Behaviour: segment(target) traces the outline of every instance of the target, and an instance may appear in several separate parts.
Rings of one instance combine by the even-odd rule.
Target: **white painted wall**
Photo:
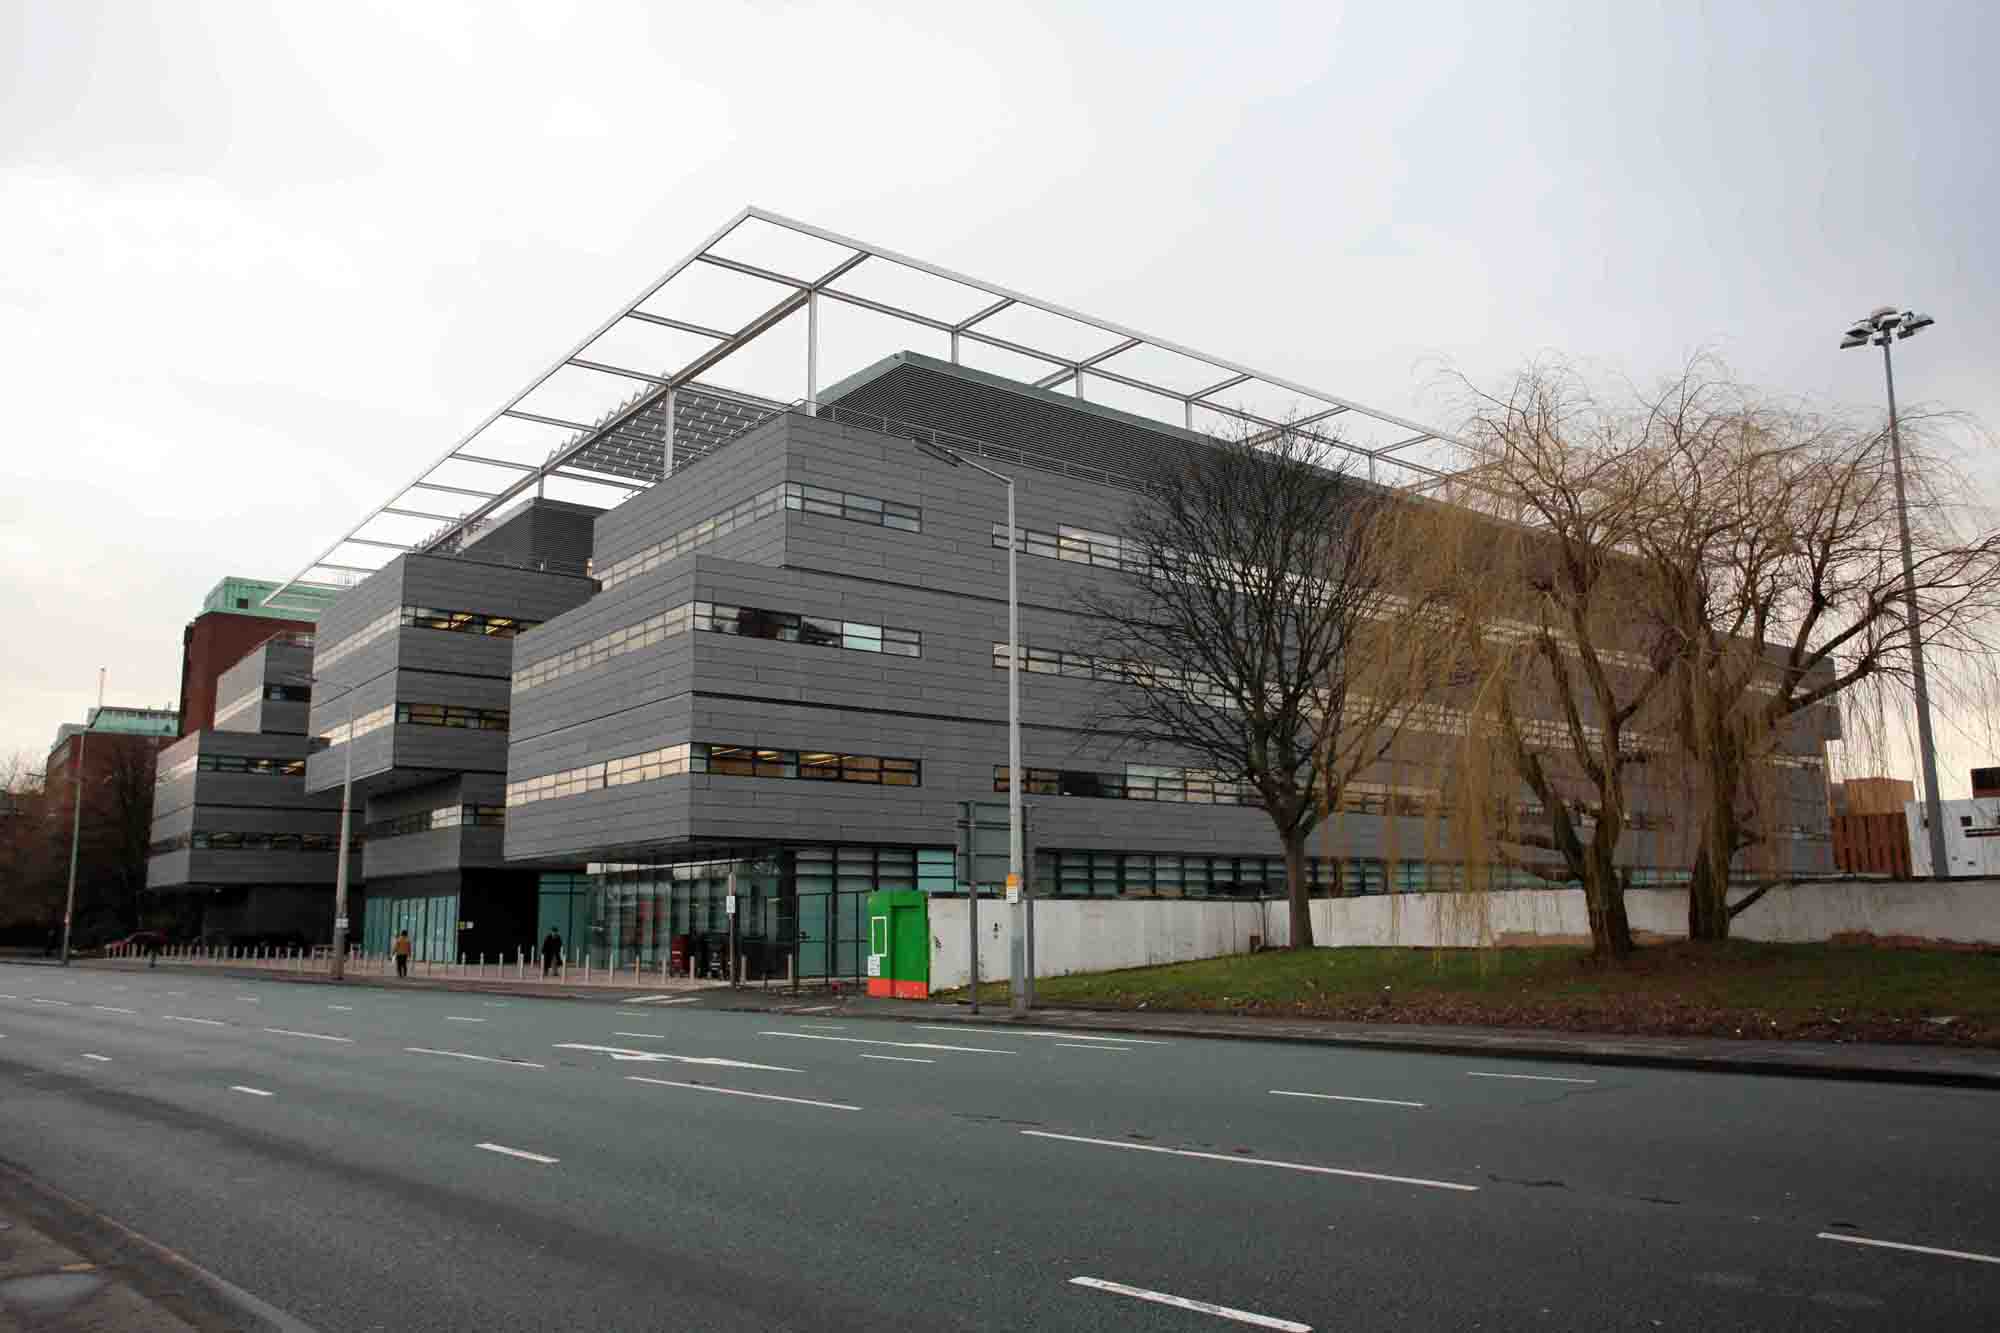
[[[2000,798],[1976,798],[1941,802],[1946,857],[1951,875],[2000,876]],[[1924,805],[1914,800],[1905,804],[1905,815],[1912,856],[1912,875],[1925,878],[1932,874],[1929,836],[1924,824]]]
[[[1248,952],[1253,935],[1272,947],[1289,942],[1289,925],[1284,902],[1123,899],[1055,899],[1037,903],[1037,975],[1047,976],[1169,963]],[[1946,883],[1858,881],[1811,884],[1773,890],[1736,920],[1733,933],[1739,938],[1775,942],[1818,942],[1856,932],[1958,943],[2000,944],[2000,880],[1959,880]],[[1475,895],[1414,894],[1314,900],[1315,940],[1324,947],[1467,947],[1587,940],[1588,928],[1581,890],[1534,890]],[[967,978],[966,900],[939,897],[930,901],[933,989],[962,986]],[[1672,889],[1634,889],[1625,896],[1634,931],[1675,938],[1686,934],[1687,894]],[[1011,918],[1005,903],[990,898],[980,904],[982,978],[991,982],[1008,977]]]
[[[1043,976],[1141,966],[1249,952],[1253,936],[1273,944],[1272,931],[1289,938],[1284,902],[1180,900],[1052,899],[1036,903],[1036,974]],[[967,980],[967,899],[934,897],[929,904],[933,944],[930,985],[935,989],[962,986]],[[979,905],[981,979],[1000,980],[1009,976],[1010,910],[1002,900],[984,898]]]

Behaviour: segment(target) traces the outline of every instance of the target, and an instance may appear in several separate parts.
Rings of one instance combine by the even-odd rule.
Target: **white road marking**
[[[111,1062],[111,1057],[104,1056],[100,1054],[90,1053],[82,1053],[84,1059],[100,1062]]]
[[[2000,1256],[1948,1249],[1828,1232],[1819,1232],[1816,1238],[1851,1244],[1926,1254],[1962,1260],[1992,1264],[2000,1264]]]
[[[1129,1150],[1248,1165],[1273,1167],[1310,1173],[1427,1187],[1462,1192],[1478,1192],[1479,1186],[1268,1159],[1174,1148],[1163,1146],[1023,1129],[1022,1135]]]
[[[780,1072],[802,1073],[800,1069],[733,1060],[721,1057],[696,1057],[581,1043],[558,1043],[554,1048],[580,1050],[611,1055],[615,1061],[666,1062]]]
[[[796,1013],[810,1013],[823,1012],[839,1008],[839,1004],[822,1005],[796,1008],[790,1011]]]
[[[326,1007],[330,1010],[339,1011],[352,1011],[352,1006],[346,1005],[330,1004]]]
[[[648,1032],[622,1031],[614,1031],[611,1035],[617,1035],[648,1039],[664,1039],[668,1034]]]
[[[518,1059],[482,1056],[475,1054],[428,1048],[404,1048],[405,1052],[430,1055],[537,1069],[546,1069],[543,1064]]]
[[[1080,1276],[1070,1279],[1071,1284],[1136,1298],[1155,1303],[1212,1315],[1245,1324],[1292,1333],[1313,1333],[1310,1325],[1259,1314],[1216,1304],[1172,1295],[1090,1277]]]
[[[501,1002],[487,1001],[482,1003],[486,1007],[507,1007],[508,1002]]]
[[[92,1004],[93,1009],[109,1012],[114,1012],[128,1014],[136,1014],[136,1010],[124,1007]]]
[[[182,991],[169,991],[162,993],[168,997],[185,997],[187,993]]]
[[[1011,1056],[1018,1055],[1018,1051],[1001,1048],[975,1047],[919,1042],[899,1042],[875,1039],[866,1039],[797,1032],[765,1031],[760,1034],[790,1038],[928,1050],[1002,1054]]]
[[[486,1142],[475,1145],[480,1149],[542,1164],[557,1164],[560,1159],[553,1157]]]
[[[686,1083],[639,1076],[627,1076],[629,1081],[766,1100],[848,1111],[860,1111],[859,1106],[768,1094],[695,1083]]]
[[[59,1000],[42,998],[33,998],[31,1002],[37,1004],[64,1007],[69,1007],[72,1002]]]
[[[488,1020],[482,1017],[446,1016],[446,1021],[453,1021],[469,1023],[482,1023]]]
[[[245,1002],[258,1003],[262,1001],[257,997],[244,995],[240,995],[234,998]]]
[[[1167,1045],[1173,1043],[1161,1040],[1122,1036],[1098,1036],[1080,1032],[1005,1028],[1004,1035],[1053,1038],[1068,1042],[1101,1042],[1125,1045]],[[950,1025],[930,1025],[914,1024],[913,1027],[930,1031],[945,1031],[962,1033],[969,1027],[985,1025],[960,1024]]]
[[[700,997],[695,996],[673,997],[662,995],[630,997],[621,1002],[625,1004],[676,1004],[692,1002]]]
[[[1597,1080],[1580,1078],[1501,1073],[1468,1072],[1465,1076],[1485,1078],[1530,1081],[1544,1081],[1573,1084],[1595,1084]]]
[[[1089,1045],[1073,1043],[1064,1043],[1060,1042],[1055,1045],[1061,1049],[1068,1049],[1119,1052],[1129,1051],[1129,1047],[1101,1045]]]
[[[243,1085],[232,1085],[230,1090],[249,1095],[268,1098],[274,1096],[273,1092]]]
[[[1422,1102],[1306,1092],[1301,1091],[1269,1090],[1270,1095],[1299,1098],[1406,1107],[1422,1109],[1427,1105]]]
[[[17,995],[9,994],[0,994],[0,999],[11,1000],[17,1000],[21,997]]]
[[[861,1053],[860,1058],[883,1061],[931,1064],[937,1063],[934,1059],[926,1058],[906,1057],[868,1053]]]
[[[270,1027],[265,1027],[263,1031],[279,1035],[286,1035],[332,1042],[351,1044],[353,1039],[341,1036],[308,1032]]]
[[[163,1021],[175,1021],[215,1026],[226,1026],[225,1021],[175,1015],[161,1015]]]

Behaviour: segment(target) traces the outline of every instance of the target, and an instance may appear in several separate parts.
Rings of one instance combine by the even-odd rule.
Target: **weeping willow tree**
[[[1617,856],[1620,838],[1650,823],[1656,839],[1665,821],[1634,811],[1633,785],[1643,782],[1681,827],[1661,853],[1684,860],[1690,879],[1688,932],[1693,939],[1726,939],[1732,919],[1793,872],[1790,839],[1815,821],[1824,798],[1821,742],[1838,733],[1837,699],[1858,686],[1909,680],[1908,606],[1934,655],[1985,662],[2000,597],[2000,536],[1981,528],[1962,481],[1925,440],[1921,417],[1906,426],[1901,483],[1889,439],[1874,426],[1766,399],[1737,383],[1713,359],[1697,358],[1657,391],[1602,398],[1569,366],[1533,364],[1502,395],[1471,394],[1468,466],[1443,493],[1467,520],[1440,519],[1436,550],[1456,552],[1441,569],[1480,667],[1466,721],[1459,785],[1475,781],[1497,752],[1531,795],[1535,828],[1469,790],[1453,799],[1461,842],[1554,853],[1555,872],[1583,885],[1597,952],[1617,957],[1630,949]],[[1905,577],[1897,512],[1907,493],[1913,577]]]
[[[1761,399],[1704,359],[1642,404],[1652,424],[1654,516],[1633,544],[1650,616],[1670,639],[1674,739],[1690,775],[1695,819],[1687,933],[1696,940],[1726,939],[1734,918],[1795,872],[1787,852],[1803,806],[1825,798],[1792,778],[1802,758],[1840,734],[1838,699],[1871,682],[1901,689],[1911,680],[1910,612],[1936,666],[1975,668],[1989,656],[2000,595],[2000,533],[1983,530],[1966,481],[1932,443],[1936,419],[1917,414],[1904,420],[1900,466],[1887,431],[1869,423]],[[1910,558],[1903,560],[1901,513],[1908,514]]]

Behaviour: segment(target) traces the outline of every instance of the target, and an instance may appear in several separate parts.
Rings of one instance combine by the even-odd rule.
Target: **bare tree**
[[[58,858],[42,776],[23,755],[15,754],[0,761],[0,927],[24,928],[45,926],[60,916],[61,904]]]
[[[1342,787],[1387,751],[1436,660],[1419,635],[1397,632],[1422,618],[1398,568],[1397,505],[1329,461],[1336,450],[1307,431],[1286,428],[1195,450],[1136,507],[1125,534],[1135,555],[1116,591],[1084,594],[1093,654],[1117,664],[1092,728],[1151,755],[1181,758],[1271,817],[1284,852],[1292,948],[1313,946],[1305,847],[1311,830],[1339,803]]]
[[[1837,697],[1871,680],[1905,683],[1910,669],[1905,596],[1915,590],[1919,629],[1939,666],[1958,658],[1975,668],[1987,659],[2000,595],[2000,534],[1978,531],[1965,482],[1939,453],[1925,447],[1927,421],[1919,415],[1904,419],[1904,482],[1900,486],[1885,430],[1760,399],[1704,357],[1641,405],[1651,425],[1647,469],[1654,505],[1631,545],[1642,566],[1646,614],[1671,641],[1674,733],[1690,777],[1698,829],[1693,851],[1688,928],[1691,939],[1724,940],[1734,917],[1790,876],[1775,847],[1781,795],[1777,764],[1804,745],[1833,735]],[[1915,583],[1904,577],[1897,512],[1907,491]],[[1745,894],[1729,902],[1731,879],[1750,881]]]
[[[1521,372],[1503,395],[1469,392],[1468,465],[1439,496],[1447,503],[1432,511],[1433,586],[1451,605],[1475,673],[1464,699],[1463,748],[1454,769],[1453,831],[1469,864],[1491,856],[1547,880],[1582,884],[1594,950],[1600,958],[1623,959],[1633,948],[1616,853],[1630,813],[1632,770],[1657,759],[1661,738],[1645,728],[1659,713],[1672,649],[1655,628],[1632,615],[1637,571],[1623,553],[1651,520],[1647,423],[1600,406],[1577,376],[1562,366],[1534,365]],[[1514,798],[1522,785],[1533,798],[1524,812]]]

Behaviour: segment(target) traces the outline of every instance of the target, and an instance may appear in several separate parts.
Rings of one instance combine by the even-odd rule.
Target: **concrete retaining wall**
[[[1285,903],[1146,899],[1051,899],[1036,904],[1037,974],[1044,976],[1152,965],[1248,952],[1254,937],[1271,946],[1289,942]],[[1738,938],[1775,942],[1818,942],[1853,933],[1936,943],[2000,945],[2000,880],[1962,880],[1948,883],[1857,881],[1774,889],[1736,920],[1734,933]],[[1317,900],[1312,904],[1316,942],[1327,947],[1461,947],[1588,943],[1588,928],[1581,890],[1535,890],[1476,895],[1393,895]],[[967,978],[966,899],[938,897],[930,902],[933,988],[961,986]],[[1632,926],[1641,936],[1685,937],[1687,894],[1681,890],[1643,889],[1625,895]],[[1004,902],[984,899],[980,904],[981,976],[988,981],[1007,977],[1011,920]]]

